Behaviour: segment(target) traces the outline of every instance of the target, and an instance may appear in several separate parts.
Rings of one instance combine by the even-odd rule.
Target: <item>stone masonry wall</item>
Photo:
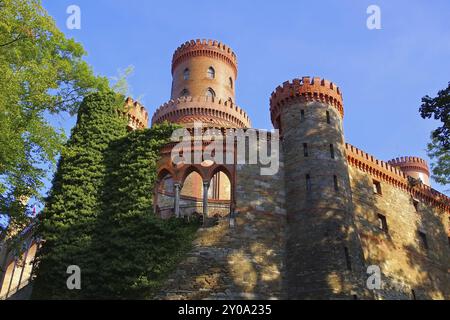
[[[381,268],[382,278],[382,289],[375,292],[378,299],[415,299],[444,299],[450,299],[450,247],[446,230],[449,230],[448,214],[435,209],[424,203],[419,203],[416,210],[410,194],[381,181],[381,195],[375,194],[373,190],[373,179],[370,175],[350,166],[350,173],[354,211],[358,232],[360,236],[367,265],[377,265]],[[380,227],[378,214],[386,217],[388,232],[383,231]],[[424,248],[418,234],[419,230],[427,236],[428,249]]]
[[[284,199],[283,174],[281,169],[276,176],[260,176],[258,165],[240,165],[237,169],[237,182],[236,199],[238,212],[234,226],[230,226],[229,218],[220,219],[216,226],[200,229],[191,251],[184,260],[173,273],[156,298],[161,299],[277,299],[286,298],[283,278],[284,272],[284,256],[286,219],[284,208]]]

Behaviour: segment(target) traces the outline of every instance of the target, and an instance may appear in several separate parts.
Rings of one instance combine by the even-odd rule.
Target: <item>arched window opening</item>
[[[183,79],[185,80],[189,80],[190,78],[190,72],[189,68],[186,68],[183,73]]]
[[[192,171],[185,179],[183,183],[183,186],[181,190],[181,196],[185,198],[188,198],[202,199],[203,193],[203,180],[200,174],[196,171]],[[184,200],[188,201],[188,199]]]
[[[230,200],[231,198],[231,184],[230,180],[227,175],[223,172],[219,171],[212,177],[208,191],[208,199],[217,200]]]
[[[214,79],[215,77],[215,69],[213,67],[209,67],[207,73],[207,77],[210,79]]]
[[[185,97],[190,96],[190,93],[188,89],[183,89],[180,95],[181,97]]]
[[[230,76],[229,79],[229,84],[230,88],[234,89],[233,88],[233,80]]]
[[[208,88],[206,92],[206,96],[209,98],[215,98],[216,94],[215,92],[212,88]]]

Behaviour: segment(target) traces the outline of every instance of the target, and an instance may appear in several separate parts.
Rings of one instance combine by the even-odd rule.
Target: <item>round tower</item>
[[[235,53],[227,46],[215,40],[192,40],[181,45],[174,53],[172,61],[172,72],[173,82],[171,98],[174,99],[185,96],[190,96],[197,97],[204,96],[213,97],[225,101],[235,102],[235,83],[237,76],[237,59]]]
[[[200,122],[212,127],[235,128],[247,128],[251,127],[250,119],[244,110],[235,104],[235,84],[237,76],[237,60],[236,55],[231,48],[215,40],[191,40],[178,47],[173,56],[172,63],[172,80],[171,100],[158,108],[152,119],[152,124],[168,121],[181,124],[186,127],[190,127],[196,122]]]
[[[273,92],[270,101],[271,116],[274,127],[280,131],[285,162],[286,207],[288,216],[287,259],[287,280],[290,284],[288,295],[293,299],[326,298],[351,298],[364,293],[364,266],[362,249],[356,233],[352,212],[351,192],[348,168],[346,159],[343,129],[343,101],[340,89],[330,81],[317,78],[304,77],[283,84]]]
[[[156,110],[152,118],[152,125],[166,121],[179,124],[187,128],[191,128],[197,123],[202,123],[203,129],[214,128],[251,128],[250,119],[246,112],[235,104],[235,84],[237,76],[237,60],[236,55],[231,48],[215,40],[191,40],[177,48],[172,59],[172,78],[171,99]],[[204,204],[200,210],[205,217],[209,217],[214,205],[216,211],[229,206],[228,215],[234,205],[234,174],[235,166],[231,165],[227,166],[193,157],[194,163],[175,166],[171,158],[171,153],[162,153],[158,170],[165,174],[164,178],[159,179],[158,185],[168,176],[173,177],[174,185],[166,188],[156,188],[155,193],[155,209],[168,206],[167,203],[173,201],[173,213],[177,216],[189,213],[193,206],[191,202]],[[204,150],[208,147],[209,143],[204,143],[197,148]],[[233,149],[225,152],[234,153]]]
[[[415,179],[420,179],[426,186],[431,186],[430,181],[430,176],[429,167],[426,161],[418,157],[413,157],[409,156],[407,157],[402,157],[390,160],[388,163],[393,166],[398,168],[403,171],[406,175],[411,177]]]

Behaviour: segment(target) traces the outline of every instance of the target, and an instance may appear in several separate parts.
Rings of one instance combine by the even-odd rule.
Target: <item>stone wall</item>
[[[411,194],[385,183],[381,182],[381,195],[375,194],[373,190],[373,177],[351,166],[350,173],[354,210],[358,231],[360,236],[367,265],[377,265],[381,268],[382,276],[382,289],[375,292],[377,298],[382,299],[415,299],[450,299],[450,277],[448,271],[450,267],[450,247],[446,230],[449,230],[448,214],[433,208],[426,204],[419,202],[416,209]],[[381,229],[378,215],[385,215],[388,228],[387,232]],[[422,246],[418,232],[422,232],[427,236],[428,250]]]
[[[157,297],[159,299],[277,299],[286,298],[284,280],[284,257],[286,221],[284,208],[284,183],[282,169],[276,176],[263,176],[259,174],[260,167],[256,165],[239,165],[237,169],[237,185],[236,196],[237,214],[235,223],[231,224],[228,218],[221,218],[215,226],[200,229],[191,251],[186,258],[173,273]]]

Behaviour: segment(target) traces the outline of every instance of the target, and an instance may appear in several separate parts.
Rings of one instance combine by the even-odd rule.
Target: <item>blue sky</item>
[[[44,5],[64,32],[82,43],[88,52],[87,59],[97,73],[112,77],[131,64],[136,70],[129,80],[133,96],[140,97],[150,114],[160,105],[169,99],[171,83],[170,64],[173,51],[182,43],[190,39],[203,38],[217,39],[231,46],[238,56],[239,74],[236,86],[236,103],[248,111],[254,127],[270,129],[269,98],[272,91],[284,81],[307,75],[324,77],[338,84],[344,93],[345,117],[344,121],[346,140],[383,160],[406,155],[415,155],[427,159],[425,148],[431,131],[438,125],[434,121],[421,119],[418,110],[423,95],[434,95],[450,81],[450,22],[449,18],[450,2],[445,0],[421,1],[369,1],[359,0],[321,1],[213,1],[192,1],[104,0],[43,0]],[[72,4],[79,5],[82,15],[81,30],[68,30],[65,23],[68,16],[65,9]],[[381,30],[370,30],[366,27],[367,7],[373,3],[381,8]],[[74,119],[64,116],[52,121],[68,130],[74,125]],[[435,184],[435,188],[441,191],[446,188]]]

